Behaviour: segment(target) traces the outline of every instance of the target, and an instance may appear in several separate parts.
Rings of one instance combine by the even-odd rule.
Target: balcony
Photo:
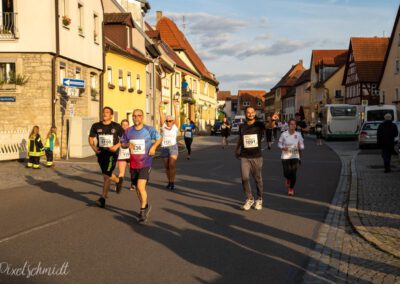
[[[195,98],[194,100],[193,95],[192,90],[191,90],[187,88],[186,89],[182,89],[182,99],[183,103],[188,103],[190,104],[195,103]]]
[[[9,12],[3,12],[1,13],[0,14],[0,40],[5,40],[14,39],[18,37],[17,20],[17,13]]]

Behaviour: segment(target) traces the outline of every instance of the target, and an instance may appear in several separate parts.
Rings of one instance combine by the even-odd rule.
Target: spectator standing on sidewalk
[[[385,121],[379,125],[377,132],[377,141],[378,145],[382,150],[382,156],[384,163],[385,170],[383,171],[386,173],[391,172],[391,157],[395,144],[394,140],[398,135],[398,131],[396,125],[392,121],[392,115],[388,113],[384,115]]]
[[[45,146],[45,151],[47,162],[46,161],[46,166],[49,167],[53,166],[53,156],[54,146],[55,146],[57,142],[56,135],[57,128],[55,127],[51,127],[46,139]]]
[[[245,108],[246,122],[239,127],[239,136],[237,142],[235,154],[238,159],[240,159],[241,175],[243,189],[246,196],[246,200],[242,207],[243,210],[248,211],[253,205],[255,210],[261,210],[263,201],[263,185],[262,170],[263,160],[261,146],[261,142],[265,129],[265,123],[256,120],[256,112],[254,108],[250,106]],[[250,184],[250,176],[251,174],[256,183],[257,191],[257,199],[254,200]]]
[[[27,165],[28,168],[39,169],[40,167],[40,158],[43,154],[44,149],[39,132],[39,128],[38,126],[34,126],[29,136],[28,143],[28,153],[29,159]]]
[[[224,149],[225,146],[228,146],[228,137],[230,136],[231,126],[231,125],[228,120],[227,117],[224,117],[223,120],[221,127],[221,136],[223,137],[222,140],[222,148]]]

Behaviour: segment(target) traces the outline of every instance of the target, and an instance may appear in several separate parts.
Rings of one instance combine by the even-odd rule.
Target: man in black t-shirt
[[[236,157],[240,159],[241,163],[241,176],[243,189],[247,199],[241,209],[248,211],[252,206],[257,210],[261,210],[262,208],[263,187],[262,172],[262,168],[263,162],[261,146],[261,140],[264,134],[266,128],[264,123],[256,120],[256,110],[252,107],[247,107],[245,111],[246,119],[247,119],[246,123],[241,125],[239,129],[239,135],[236,147]],[[250,185],[250,173],[255,180],[257,188],[257,198],[255,201],[254,199]]]
[[[124,132],[121,125],[112,121],[113,113],[113,109],[109,107],[103,107],[103,120],[92,125],[89,136],[89,144],[95,153],[103,175],[104,180],[102,197],[96,202],[98,206],[105,208],[105,200],[107,197],[111,181],[118,183],[121,182],[118,177],[112,174],[116,164],[118,156],[118,150],[121,145],[119,140],[122,136]],[[94,137],[98,141],[95,145]]]
[[[302,117],[300,113],[296,113],[295,116],[295,118],[297,125],[296,131],[301,133],[301,134],[304,139],[304,133],[307,127],[307,125],[305,121],[301,119],[303,118]]]

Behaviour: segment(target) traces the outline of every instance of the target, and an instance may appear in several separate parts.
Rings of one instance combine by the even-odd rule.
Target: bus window
[[[330,112],[331,110],[331,114],[333,117],[342,116],[356,116],[357,112],[357,111],[356,107],[346,107],[342,106],[344,107],[331,107]]]

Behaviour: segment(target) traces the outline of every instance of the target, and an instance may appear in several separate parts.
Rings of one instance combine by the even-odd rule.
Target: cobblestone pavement
[[[325,222],[321,227],[316,240],[317,245],[311,253],[311,259],[306,270],[302,283],[400,283],[400,259],[377,248],[354,231],[347,217],[347,210],[349,191],[351,184],[351,160],[355,158],[357,153],[355,142],[332,142],[328,144],[340,157],[342,161],[342,169],[340,181],[330,209],[327,215]],[[370,184],[368,192],[374,188],[372,183]],[[362,167],[359,170],[365,174]],[[361,160],[364,160],[363,155],[361,155]],[[367,204],[365,197],[364,204]],[[366,177],[361,174],[361,178]]]

